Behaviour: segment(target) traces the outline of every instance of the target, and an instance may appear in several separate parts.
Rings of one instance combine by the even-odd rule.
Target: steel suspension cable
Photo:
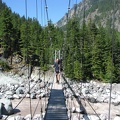
[[[46,17],[46,13],[45,2],[44,3],[44,17],[43,21],[44,19],[43,23],[44,21],[44,26],[45,26],[47,22]]]
[[[26,18],[26,35],[27,49],[27,55],[28,69],[28,78],[29,84],[29,88],[30,102],[30,112],[31,118],[30,119],[32,120],[32,111],[31,98],[31,93],[30,90],[31,92],[30,87],[30,73],[29,68],[30,66],[29,65],[28,52],[28,31],[27,33],[28,29],[28,25],[27,22],[28,18],[27,13],[28,12],[27,9],[28,5],[27,7],[27,0],[25,0],[25,4]]]
[[[38,22],[38,1],[36,0],[36,22]],[[36,111],[38,107],[40,100],[41,99],[39,99],[34,111],[33,112],[32,118],[33,117],[34,117]],[[38,41],[38,24],[36,30],[37,31],[36,36],[36,41]],[[39,70],[39,79],[37,80],[40,80],[40,67]],[[38,50],[39,48],[39,43],[38,45]]]
[[[25,0],[25,10],[26,11],[25,14],[26,14],[26,43],[27,43],[27,45],[28,45],[28,32],[27,33],[28,25],[27,25],[27,0]],[[29,62],[28,62],[28,46],[27,46],[26,55],[27,55],[27,62],[28,62],[28,77],[27,78],[29,82],[29,95],[31,90],[33,89],[37,83],[32,88],[30,88],[30,80],[29,79],[30,78],[30,74],[29,74]],[[25,94],[25,96],[19,101],[19,103],[13,108],[16,109],[24,99],[26,97],[27,93]],[[32,120],[33,116],[32,116],[31,95],[30,95],[30,114],[31,114],[31,120]],[[36,13],[37,13],[36,15],[38,19],[38,8],[36,7]],[[8,116],[4,119],[7,120],[7,119],[9,116]],[[48,19],[48,12],[47,12],[47,19]],[[36,0],[36,6],[37,6],[37,0]],[[36,108],[33,115],[35,114]],[[38,107],[39,101],[39,100],[37,105]],[[37,108],[37,107],[36,107]]]
[[[42,0],[41,1],[41,24],[43,27],[43,6],[42,8],[43,4]]]
[[[82,94],[84,98],[90,106],[99,119],[100,120],[101,120],[100,116],[98,114],[91,104],[90,103],[83,94]],[[71,86],[65,78],[63,75],[63,78],[66,83],[71,91],[74,92],[74,91]],[[79,88],[78,84],[75,85]]]
[[[47,1],[45,0],[45,7],[47,19],[48,25],[48,30],[49,28],[49,19],[48,10]],[[44,106],[46,110],[46,97],[45,95],[45,99],[44,103],[45,101],[45,106]],[[45,82],[45,70],[44,72],[44,84]],[[46,93],[46,88],[44,88],[45,90]],[[49,32],[48,31],[48,33],[49,33]]]
[[[24,99],[25,97],[26,99],[27,92],[24,96],[23,98],[22,96],[22,98],[13,109],[16,109],[21,103]],[[30,91],[35,87],[38,82],[36,82],[36,83],[30,90]],[[4,119],[6,120],[8,120],[6,119],[10,116],[9,115]]]
[[[115,0],[110,1],[113,3],[112,6],[113,10],[112,19],[112,27],[111,25],[112,29],[112,51],[111,49],[112,53],[111,51],[112,55],[112,62],[111,73],[110,86],[110,91],[109,102],[109,106],[108,119],[109,120],[111,119],[111,100],[112,88],[113,76],[113,72],[114,72],[112,67],[114,67],[114,46],[115,48],[114,44],[115,40],[113,39],[115,39],[114,35],[114,31],[115,23],[114,25],[115,19]]]
[[[44,23],[47,17],[47,23],[49,27],[49,21],[48,10],[47,1],[45,0],[44,3],[45,8],[44,11]],[[44,79],[43,77],[44,82],[44,86],[45,94],[44,103],[43,107],[42,106],[41,109],[41,115],[43,111],[43,108],[44,106],[44,110],[46,110],[46,89],[47,85],[45,85],[45,70],[43,73],[44,75]],[[42,13],[42,5],[41,7],[41,11]],[[41,1],[41,6],[42,4],[42,0]],[[41,13],[41,18],[42,18],[42,14]],[[45,50],[42,51],[45,52]],[[42,100],[41,103],[42,105]],[[46,14],[45,15],[45,13],[46,13]],[[46,16],[46,17],[45,18],[45,16]],[[44,32],[45,32],[45,31],[44,30]],[[45,64],[45,63],[44,62],[44,64]]]
[[[38,0],[36,0],[36,21],[37,23],[40,23],[38,22]],[[38,34],[40,34],[38,33],[39,32],[39,29],[38,29],[38,24],[36,30],[38,32],[36,33],[36,41],[38,41],[38,43],[39,43],[39,40],[38,40]],[[38,51],[39,51],[38,55],[39,54],[39,60],[40,60],[40,48],[39,48],[39,44],[37,45],[37,47],[39,50]],[[40,80],[40,68],[39,68],[39,80]],[[39,66],[39,67],[41,67]]]
[[[78,7],[77,3],[78,5],[77,1],[78,0],[76,0],[75,7],[75,19],[77,16],[76,12],[77,10],[77,5]]]
[[[85,22],[85,0],[83,2],[84,6],[83,11],[83,30],[84,32]],[[82,48],[82,70],[83,68],[83,61],[84,55],[83,57],[84,49],[84,33],[83,35]],[[100,118],[96,111],[95,110],[86,98],[84,97],[88,103],[95,113],[99,119],[100,119]],[[69,0],[68,11],[68,19],[69,17],[70,3],[72,1]],[[76,10],[75,12],[75,18],[76,16]],[[77,0],[76,1],[76,5],[77,5]],[[75,10],[78,8],[76,6],[76,9]]]
[[[38,1],[36,0],[36,22],[38,22]],[[38,24],[36,30],[37,31],[36,36],[36,41],[38,41],[38,43],[39,43],[38,39]],[[39,46],[39,44],[38,45],[37,43],[37,47],[39,50],[37,51],[39,51],[38,55],[39,53],[39,60],[40,58],[40,52],[39,49],[40,50]],[[40,67],[39,69],[39,81],[40,79]]]
[[[90,103],[83,94],[84,93],[81,93],[86,101],[87,101],[90,106],[93,110],[96,115],[97,113],[98,118],[100,118],[98,114]],[[81,90],[82,88],[82,81],[81,83]],[[93,97],[92,93],[91,96]],[[80,87],[78,86],[77,84],[78,88]]]
[[[68,7],[67,19],[67,24],[69,19],[69,14],[70,8],[71,0],[69,0]]]
[[[71,2],[71,0],[69,0],[68,9],[68,13],[69,13]]]
[[[69,0],[68,2],[68,6],[67,10],[68,8],[68,13],[66,13],[67,21],[66,19],[68,25],[69,16],[69,12],[70,8],[71,0]],[[65,34],[64,40],[63,49],[66,45],[66,36]],[[65,52],[61,52],[64,53],[63,57],[65,57],[66,52],[64,51],[66,49],[62,50]],[[66,28],[67,30],[67,26],[66,24]]]
[[[77,23],[77,16],[76,12],[78,4],[77,6],[77,0],[75,2],[75,5],[76,6],[72,6],[76,8],[74,8],[75,10],[74,15],[75,19],[74,20],[75,24],[79,25]],[[75,106],[74,100],[75,96],[73,96],[72,99],[73,105],[72,103],[73,106],[71,107]],[[77,114],[77,115],[79,119],[80,120],[80,114],[79,116],[80,113]],[[75,41],[76,37],[74,34],[74,39]],[[77,57],[74,59],[77,60]],[[74,52],[76,53],[75,49]],[[74,1],[72,2],[74,3]],[[74,5],[74,4],[73,4],[73,5]]]
[[[33,117],[38,107],[39,103],[41,103],[40,107],[41,106],[41,111],[40,111],[42,116],[42,112],[43,112],[43,106],[42,105],[43,105],[43,103],[42,103],[42,98],[41,97],[39,98],[38,102],[35,108],[33,115]],[[39,18],[37,17],[38,15],[37,15],[38,14],[37,0],[36,0],[36,17],[37,19]],[[43,72],[43,76],[44,76],[44,89],[47,90],[45,89],[47,85],[45,85],[45,72]],[[41,15],[42,15],[42,0],[41,0]],[[46,106],[46,98],[45,98],[45,104],[44,104],[44,107]],[[42,19],[42,16],[41,16],[41,19]],[[49,81],[50,78],[48,80]],[[39,72],[40,73],[40,71]],[[41,102],[40,101],[41,100]],[[48,18],[48,17],[47,17]],[[40,69],[39,70],[40,70]],[[51,77],[51,76],[50,76]],[[40,78],[39,78],[40,79]],[[48,83],[48,82],[47,82]],[[41,90],[41,89],[40,90]]]
[[[40,5],[41,5],[41,24],[43,26],[43,24],[45,25],[45,9],[44,9],[44,18],[43,18],[43,7],[44,6],[42,0],[41,1]],[[39,101],[40,101],[40,106],[41,106],[40,111],[43,120],[43,100],[42,100],[42,97],[40,96],[39,101],[38,101],[38,105],[39,105]],[[41,56],[39,52],[40,60],[42,60],[42,55]],[[44,77],[44,73],[43,73],[43,77]],[[40,88],[40,92],[41,92],[41,88]],[[36,110],[38,106],[36,106]],[[40,51],[43,52],[43,50]],[[44,22],[44,23],[43,22]],[[41,63],[41,62],[40,62]],[[40,64],[41,65],[41,64]],[[40,70],[40,69],[39,69]],[[34,113],[35,114],[35,113]]]
[[[98,114],[95,109],[93,108],[93,106],[90,104],[90,102],[86,99],[86,97],[82,94],[84,98],[97,116],[99,118],[99,120],[101,120],[100,116]],[[77,86],[79,86],[77,85]],[[79,88],[79,87],[78,88]]]
[[[33,117],[34,116],[38,107],[38,106],[40,102],[41,110],[40,112],[42,116],[42,101],[41,96],[38,100],[38,102],[33,113]],[[39,45],[38,43],[39,55],[39,81],[40,79],[40,73],[41,75],[40,70],[40,65],[41,56],[40,52],[41,54],[40,50],[41,50],[39,46]],[[38,23],[38,1],[36,0],[36,19]],[[37,40],[39,43],[38,38],[38,33],[39,35],[38,30],[38,25],[37,27]],[[42,16],[42,0],[41,1],[41,14]],[[40,94],[41,92],[41,87],[40,89]],[[42,17],[41,16],[41,21],[42,21]],[[44,23],[42,23],[42,24],[43,24]],[[43,74],[43,73],[42,72],[42,74]]]
[[[66,38],[67,38],[67,34],[66,33],[68,32],[63,32],[65,33],[64,36],[64,40],[62,54],[64,56],[62,56],[64,60],[66,55],[66,50],[65,50],[67,45]],[[66,14],[66,19],[67,17],[66,22],[66,31],[67,29],[69,18],[69,12],[70,8],[71,0],[69,0],[68,3],[68,8],[67,6],[68,12]],[[63,61],[63,64],[65,64],[65,61]]]
[[[38,1],[36,0],[36,19],[38,22]]]
[[[45,6],[47,18],[47,22],[49,22],[48,10],[48,8],[46,0],[45,1]]]
[[[25,95],[14,108],[15,109],[16,109],[26,96],[28,94],[26,93]],[[38,82],[36,82],[36,83],[30,90],[30,91],[35,87]]]
[[[41,99],[40,97],[39,99],[36,106],[34,111],[33,112],[33,118],[35,114],[37,109]]]
[[[85,0],[83,0],[83,36],[81,46],[81,63],[82,75],[83,79],[84,78],[83,74],[84,76],[84,48],[85,36],[85,32],[84,34],[85,28]]]

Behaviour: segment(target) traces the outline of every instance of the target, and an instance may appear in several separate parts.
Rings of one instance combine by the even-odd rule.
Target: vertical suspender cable
[[[77,17],[77,12],[76,14],[77,8],[78,4],[77,6],[78,2],[77,4],[77,0],[75,2],[75,7],[74,5],[75,9],[75,14],[74,12],[75,16],[74,14],[75,18],[75,22],[78,22]],[[80,120],[80,113],[78,113],[78,116],[79,120]],[[74,37],[74,39],[75,39],[75,38]],[[79,87],[79,86],[78,85],[78,87]],[[74,98],[73,97],[73,99],[74,99]]]
[[[36,1],[36,22],[38,22],[38,7],[37,4],[38,6],[37,0]],[[40,100],[41,99],[39,99],[34,111],[32,116],[34,117],[36,111],[38,107]],[[38,25],[35,27],[37,27],[36,30],[36,41],[38,41]],[[40,68],[39,71],[39,79],[37,80],[40,80]],[[39,43],[38,45],[38,50],[39,48]]]
[[[84,49],[85,35],[84,33],[85,29],[85,0],[83,0],[83,35],[82,40],[81,53],[81,64],[82,74],[82,78],[84,78]]]
[[[41,106],[40,112],[43,120],[43,102],[42,102],[42,97],[39,98],[41,101],[40,101],[40,106]],[[43,16],[42,16],[42,13],[43,11],[42,11],[42,0],[41,0],[41,23],[43,27],[43,20],[42,20],[43,18],[42,18]],[[36,17],[38,19],[38,7],[37,7],[37,0],[36,0]],[[39,49],[39,60],[41,60],[41,57],[40,57],[40,49]],[[39,68],[39,80],[40,80],[40,68]],[[40,91],[41,91],[41,88],[40,88]],[[40,64],[40,61],[39,61]],[[41,65],[39,64],[39,65]],[[37,34],[38,34],[38,33]],[[39,66],[40,67],[40,66]]]
[[[85,0],[83,0],[84,7],[83,10],[83,25],[85,25]]]
[[[42,6],[43,6],[42,0],[41,1],[41,24],[43,27],[43,10]]]
[[[47,18],[47,22],[49,22],[48,10],[48,8],[46,0],[45,1],[45,5]]]
[[[44,26],[45,26],[47,22],[46,21],[46,16],[45,18],[46,14],[46,6],[44,9],[44,19],[43,23],[44,21]],[[44,5],[45,7],[45,3],[44,1]]]
[[[38,22],[38,1],[36,0],[36,22]],[[36,29],[37,33],[36,33],[36,41],[38,41],[38,43],[40,42],[38,41],[38,24]],[[38,54],[39,54],[39,60],[40,60],[40,49],[39,49],[39,43],[38,46],[37,46],[39,50],[39,53]],[[40,68],[39,68],[39,80],[40,80]],[[40,63],[40,61],[39,62]],[[39,65],[40,65],[40,64]],[[40,66],[39,66],[40,67]]]
[[[67,18],[66,23],[66,28],[67,30],[67,26],[69,17],[69,13],[71,0],[69,0],[68,7],[68,13],[66,13],[66,20]],[[66,45],[66,35],[65,33],[64,44],[64,48]],[[63,53],[66,52],[64,50],[66,49],[62,50],[65,52],[61,52]],[[62,56],[65,57],[65,55],[66,53]],[[65,58],[63,58],[63,59],[64,59]]]
[[[68,13],[70,9],[71,0],[69,0],[68,9]]]
[[[77,17],[76,10],[77,12],[77,8],[78,4],[77,6],[77,0],[76,1],[75,5],[76,3],[75,8],[75,19]]]
[[[114,67],[114,41],[115,43],[114,38],[115,40],[114,35],[114,29],[115,15],[115,0],[112,0],[113,4],[112,3],[113,7],[112,5],[113,9],[112,20],[112,61],[111,74],[110,87],[110,92],[109,103],[109,107],[108,120],[110,120],[111,114],[111,96],[112,88],[113,76],[113,72],[114,72],[112,67]]]
[[[70,8],[71,0],[69,0],[68,9],[67,19],[67,23],[69,18],[69,14]]]
[[[78,4],[77,1],[78,0],[76,0],[76,4]]]
[[[70,18],[69,15],[70,10],[71,0],[69,0],[68,7],[67,22],[68,25],[68,23]],[[70,99],[71,100],[71,104],[69,105],[70,107],[69,108],[70,116],[70,120],[72,120],[72,95]],[[68,29],[67,28],[67,30],[68,30]]]
[[[66,33],[67,33],[67,29],[69,17],[69,13],[71,0],[69,0],[68,5],[68,13],[66,13],[66,32],[65,34],[63,47],[64,48],[62,54],[64,53],[63,58],[64,60],[66,55],[65,46],[67,45],[66,41],[67,35]],[[64,63],[62,64],[65,64],[65,61],[63,61]]]
[[[45,0],[45,7],[47,19],[48,28],[49,30],[49,21],[48,10],[47,1]],[[44,89],[46,94],[46,88],[47,86],[45,84],[45,70],[44,73]],[[45,98],[44,105],[46,111],[46,109],[47,105],[46,107],[47,102],[46,101],[47,99],[46,98],[47,96],[45,94]],[[48,29],[48,33],[49,35],[49,31]],[[44,51],[45,53],[45,50]],[[45,64],[45,63],[44,62],[44,64]]]
[[[38,22],[38,5],[37,7],[38,3],[37,0],[36,1],[36,19]]]
[[[32,112],[31,99],[30,86],[30,79],[29,81],[30,76],[29,71],[29,67],[28,54],[28,35],[27,28],[28,30],[27,19],[27,0],[25,0],[25,4],[26,16],[26,36],[27,50],[27,55],[28,69],[28,75],[29,87],[30,101],[30,108],[31,120],[32,120]]]

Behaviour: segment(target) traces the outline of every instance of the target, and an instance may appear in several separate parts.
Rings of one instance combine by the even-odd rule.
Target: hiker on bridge
[[[60,77],[60,68],[59,59],[56,59],[55,64],[54,62],[54,66],[56,74],[56,82],[59,83]]]

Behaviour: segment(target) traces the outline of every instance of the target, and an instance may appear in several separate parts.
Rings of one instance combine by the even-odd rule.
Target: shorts
[[[56,71],[57,75],[59,72],[60,71]]]

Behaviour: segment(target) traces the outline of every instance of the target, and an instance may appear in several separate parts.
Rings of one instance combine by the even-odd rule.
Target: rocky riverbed
[[[47,102],[47,98],[46,97],[44,97],[49,95],[53,80],[55,75],[54,75],[53,71],[51,71],[44,73],[37,68],[35,68],[33,73],[31,74],[31,78],[28,79],[27,74],[27,69],[24,68],[18,75],[14,72],[8,72],[6,73],[0,72],[0,105],[1,103],[0,110],[0,117],[4,119],[7,118],[5,117],[9,115],[11,116],[7,119],[13,120],[11,119],[18,120],[22,120],[23,118],[27,120],[30,119],[30,107],[29,98],[33,99],[32,100],[32,106],[35,111],[36,102],[37,103],[39,99],[40,101],[40,105],[36,110],[36,114],[35,112],[34,119],[36,120],[40,119],[41,120],[45,113],[45,106]],[[88,120],[85,116],[85,114],[79,115],[81,112],[80,106],[78,104],[76,100],[76,98],[82,101],[85,109],[88,115],[90,120],[99,120],[99,119],[91,108],[89,104],[90,103],[91,105],[96,111],[102,120],[107,120],[108,118],[108,113],[110,90],[110,84],[105,83],[101,83],[93,81],[88,82],[84,83],[79,83],[74,81],[67,78],[67,81],[70,85],[69,87],[66,83],[66,82],[63,82],[63,87],[66,98],[66,102],[69,114],[69,118],[70,116],[70,109],[71,111],[72,119],[75,120],[80,120],[78,119],[84,120]],[[120,120],[120,84],[113,84],[111,97],[111,101],[112,105],[111,106],[111,119],[114,120]],[[18,107],[17,105],[21,99],[22,101],[23,97],[24,99],[20,104]],[[5,114],[3,111],[3,107],[6,112]],[[71,91],[70,87],[71,87],[74,92]],[[71,106],[70,105],[71,103],[75,105]],[[85,97],[86,99],[88,101],[85,101]]]
[[[30,118],[30,109],[30,99],[28,98],[31,98],[31,109],[34,109],[31,111],[37,111],[34,113],[34,117],[41,118],[41,120],[45,113],[45,106],[47,103],[47,97],[44,97],[49,95],[53,79],[52,80],[54,74],[53,73],[51,70],[45,73],[41,71],[37,68],[34,69],[36,70],[32,73],[30,78],[29,79],[26,73],[27,73],[27,69],[22,73],[23,71],[20,72],[20,74],[16,74],[15,72],[0,72],[0,111],[0,118],[5,119],[7,118],[5,117],[9,116],[7,119],[13,119],[13,115],[14,117],[14,120],[22,117],[27,119]],[[38,108],[35,107],[37,104],[39,100],[39,104]],[[17,118],[15,118],[16,114],[17,116]],[[39,111],[42,110],[41,112]],[[42,114],[37,114],[40,113]]]
[[[64,88],[65,94],[69,102],[68,103],[68,108],[73,110],[72,111],[73,118],[80,120],[78,119],[84,119],[83,114],[82,117],[78,116],[80,115],[75,113],[82,113],[84,109],[88,115],[90,120],[107,120],[108,118],[109,107],[110,89],[110,84],[108,83],[103,83],[92,81],[84,83],[82,82],[73,82],[73,80],[67,79],[67,82],[71,85],[69,86],[68,86],[65,81]],[[111,116],[110,116],[112,120],[120,120],[120,88],[120,84],[114,84],[116,83],[112,84],[111,101],[111,106],[110,113],[111,111]],[[77,103],[80,102],[80,100],[83,107],[82,107]],[[98,115],[98,116],[96,115],[97,113]],[[71,90],[72,88],[72,92]],[[87,118],[85,119],[87,120]]]

